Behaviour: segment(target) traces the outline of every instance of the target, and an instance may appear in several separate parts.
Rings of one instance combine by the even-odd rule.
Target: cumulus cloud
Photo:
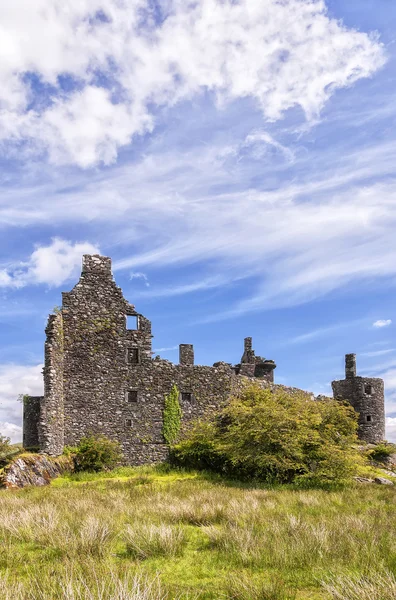
[[[374,322],[372,326],[375,328],[382,328],[390,326],[392,324],[392,320],[390,319],[385,320],[381,319]]]
[[[264,3],[253,0],[205,0],[198,2],[171,0],[158,2],[156,14],[150,0],[65,0],[61,4],[56,0],[15,0],[0,6],[0,135],[4,142],[15,142],[21,152],[21,142],[38,152],[45,151],[54,164],[76,164],[84,168],[100,163],[109,164],[115,160],[119,148],[129,143],[135,135],[151,131],[155,123],[155,107],[170,106],[209,90],[220,107],[239,98],[252,98],[267,121],[278,120],[289,108],[300,107],[309,121],[314,121],[335,89],[350,85],[360,78],[369,76],[382,66],[386,60],[383,48],[375,36],[349,29],[328,16],[324,0],[268,0]]]
[[[18,399],[19,394],[28,394],[34,396],[43,395],[43,387],[42,364],[32,366],[11,364],[0,364],[0,433],[11,437],[13,441],[21,441],[22,404]]]
[[[17,443],[22,441],[22,427],[13,423],[3,422],[0,421],[0,435],[10,438],[11,443]]]
[[[33,284],[45,284],[51,286],[58,286],[69,279],[76,274],[81,265],[82,254],[96,254],[100,253],[97,247],[87,242],[74,243],[58,238],[54,238],[48,246],[40,246],[35,249],[28,260],[10,269],[3,269],[0,273],[0,287],[20,288]]]

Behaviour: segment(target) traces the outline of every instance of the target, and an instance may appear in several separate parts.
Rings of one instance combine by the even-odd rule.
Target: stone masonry
[[[358,432],[359,438],[369,443],[377,443],[385,440],[385,421],[384,398],[384,383],[382,379],[377,378],[359,377],[356,373],[356,354],[347,354],[345,358],[345,380],[332,381],[332,386],[334,397],[340,399],[349,401],[359,415],[359,428]]]
[[[204,416],[222,406],[247,383],[254,381],[261,385],[273,387],[275,362],[255,355],[251,338],[246,338],[241,362],[234,366],[224,362],[218,362],[211,366],[194,365],[194,350],[192,344],[181,344],[179,348],[179,365],[152,355],[151,323],[126,300],[113,278],[110,258],[96,255],[84,255],[80,280],[71,291],[62,294],[62,307],[56,314],[50,315],[46,331],[44,381],[44,397],[27,399],[24,409],[24,447],[39,446],[40,452],[55,456],[61,454],[65,445],[76,445],[85,434],[101,433],[121,444],[126,463],[135,465],[156,462],[167,458],[168,449],[162,434],[164,401],[174,384],[179,388],[182,413],[182,427],[186,428],[191,421]],[[383,416],[383,382],[370,379],[373,391],[371,416],[377,424]],[[358,411],[364,407],[357,401],[356,390],[348,378],[346,386],[338,385],[334,392],[341,397],[353,392],[352,403]],[[362,424],[360,429],[362,436],[373,429]],[[377,437],[384,431],[378,426]],[[290,387],[293,392],[302,392]]]

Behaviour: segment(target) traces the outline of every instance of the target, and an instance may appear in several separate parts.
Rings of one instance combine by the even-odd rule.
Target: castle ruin
[[[23,427],[23,443],[25,448],[38,447],[40,452],[55,455],[61,454],[65,445],[76,445],[82,437],[91,433],[100,433],[120,442],[126,463],[135,465],[162,461],[168,456],[168,448],[162,435],[164,400],[175,383],[179,390],[183,426],[218,409],[246,383],[254,381],[264,386],[273,386],[275,362],[255,355],[250,337],[245,339],[243,355],[240,364],[233,366],[222,361],[211,366],[194,365],[194,350],[192,344],[179,344],[179,365],[152,355],[151,322],[137,311],[125,298],[113,278],[110,258],[96,255],[84,255],[80,280],[70,292],[62,293],[62,309],[49,316],[46,332],[43,397],[30,397],[24,406]],[[381,441],[384,437],[384,389],[382,380],[356,377],[356,372],[351,366],[344,381],[332,382],[335,397],[349,400],[360,414],[359,435],[367,442]],[[348,365],[353,362],[348,354]]]

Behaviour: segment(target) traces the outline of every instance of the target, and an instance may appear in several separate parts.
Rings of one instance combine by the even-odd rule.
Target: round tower
[[[359,422],[358,435],[360,439],[368,443],[379,443],[385,439],[385,415],[384,384],[383,380],[379,378],[360,377],[356,375],[356,354],[347,354],[345,357],[345,380],[332,381],[332,386],[334,398],[338,399],[347,400],[353,407],[359,415]]]

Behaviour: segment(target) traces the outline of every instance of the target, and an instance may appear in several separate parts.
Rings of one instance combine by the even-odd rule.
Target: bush
[[[290,393],[281,389],[273,391],[254,386],[245,390],[240,398],[233,398],[228,405],[209,422],[198,422],[186,437],[172,449],[172,459],[176,464],[196,468],[203,468],[240,478],[255,478],[271,483],[290,483],[324,485],[344,482],[350,478],[360,460],[359,454],[352,446],[357,440],[357,416],[351,405],[327,398],[313,402],[303,393]]]
[[[83,438],[75,449],[74,457],[75,471],[86,471],[97,472],[106,469],[110,469],[115,467],[119,463],[122,458],[121,448],[119,443],[108,439],[103,435],[91,435]]]
[[[373,460],[379,462],[386,462],[387,459],[394,454],[396,454],[396,445],[389,443],[383,443],[379,444],[373,449],[368,452],[368,456],[370,460]]]
[[[22,451],[22,447],[19,444],[11,445],[10,438],[0,435],[0,468],[5,467],[9,462],[9,461]]]

